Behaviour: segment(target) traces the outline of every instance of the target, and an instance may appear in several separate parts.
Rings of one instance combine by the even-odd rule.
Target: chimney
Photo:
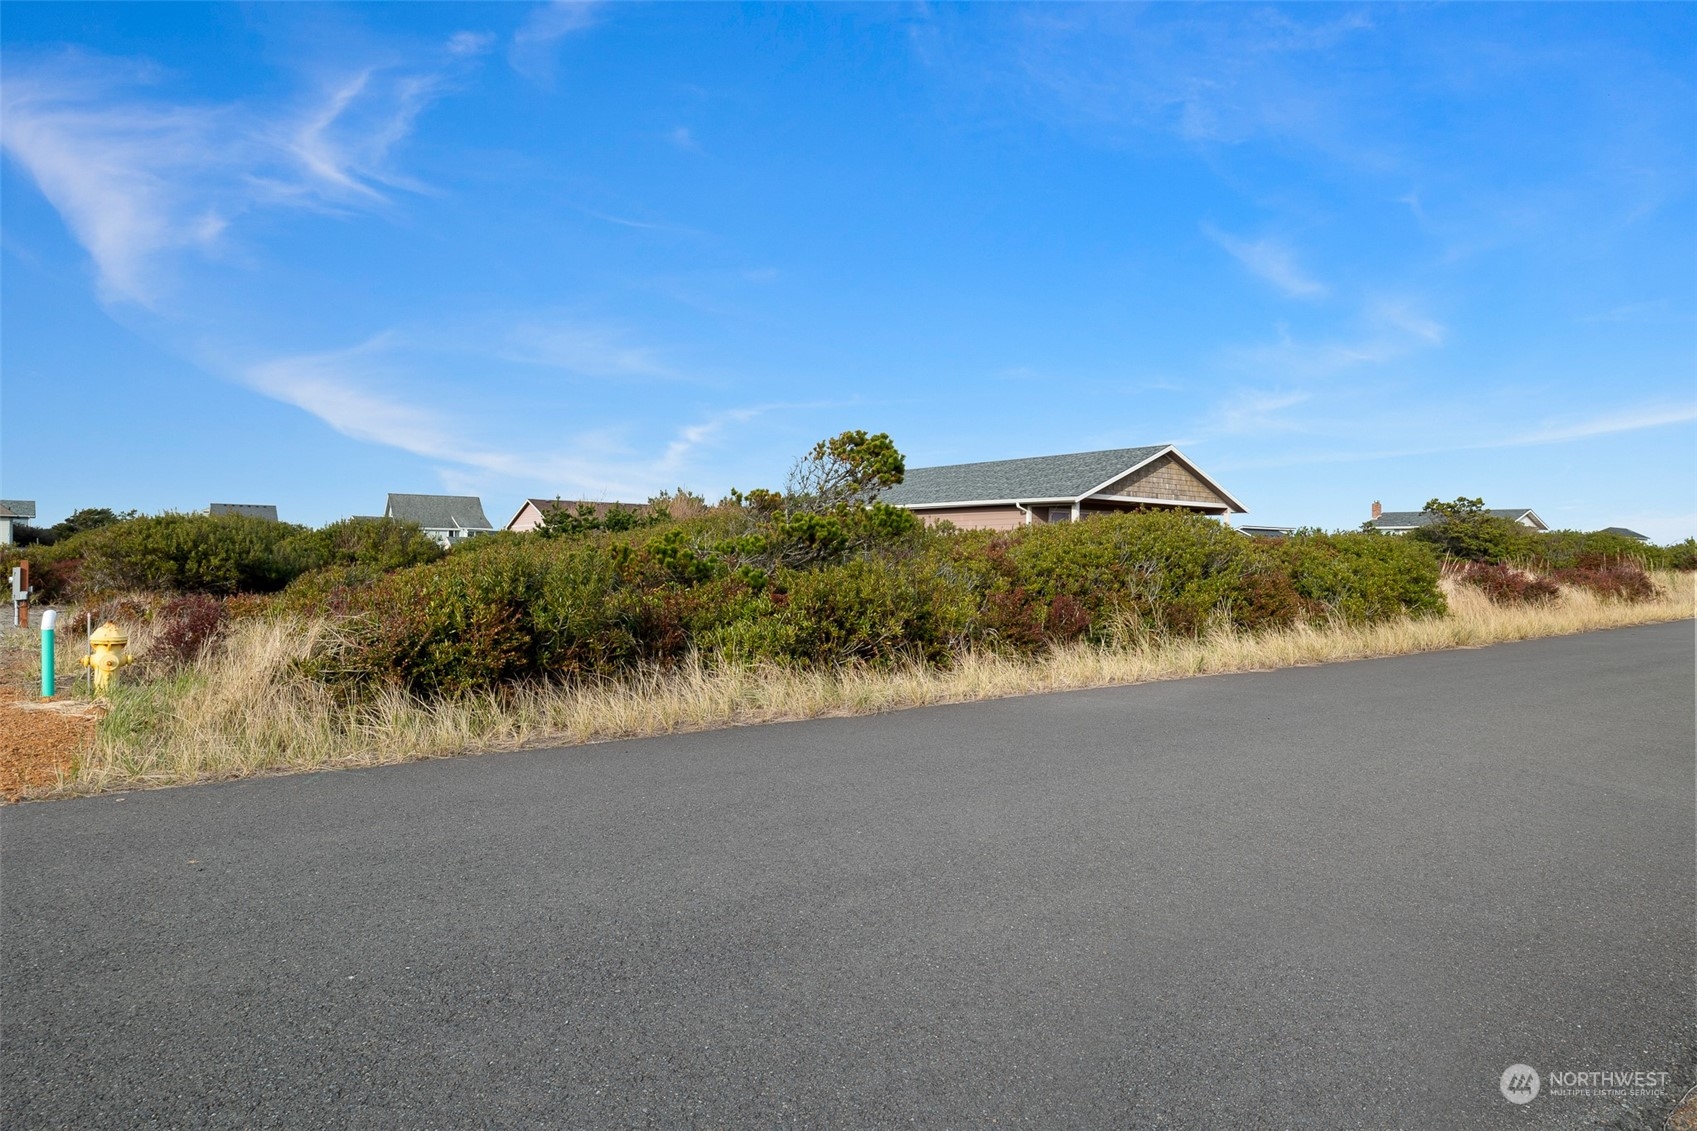
[[[1383,512],[1381,502],[1373,501],[1371,509],[1371,516],[1373,520],[1378,520],[1381,516]]]

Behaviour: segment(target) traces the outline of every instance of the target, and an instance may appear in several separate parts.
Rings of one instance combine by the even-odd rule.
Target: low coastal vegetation
[[[1536,534],[1489,516],[1477,499],[1428,504],[1439,520],[1407,537],[1307,530],[1279,540],[1252,539],[1201,515],[1152,511],[994,533],[922,526],[910,513],[878,502],[878,492],[902,478],[902,458],[886,436],[851,432],[820,443],[797,466],[783,491],[736,492],[715,506],[679,490],[636,512],[556,512],[539,532],[481,537],[445,553],[413,527],[383,520],[349,520],[316,530],[236,516],[121,517],[29,550],[38,583],[65,608],[61,671],[73,671],[81,626],[112,619],[128,628],[135,657],[94,736],[57,789],[77,791],[373,763],[549,742],[574,742],[1418,651],[1692,616],[1692,546],[1658,548],[1604,534]],[[14,673],[28,667],[29,638],[10,635]]]

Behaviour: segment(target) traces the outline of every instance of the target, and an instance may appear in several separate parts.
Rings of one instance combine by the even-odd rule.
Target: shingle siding
[[[1207,503],[1224,507],[1229,504],[1170,454],[1163,456],[1107,488],[1101,493],[1119,496],[1149,498],[1185,502]]]

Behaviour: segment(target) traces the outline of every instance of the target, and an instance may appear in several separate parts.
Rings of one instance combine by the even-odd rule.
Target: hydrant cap
[[[97,629],[89,638],[89,643],[94,646],[122,646],[127,645],[128,640],[127,636],[115,623],[107,622]]]

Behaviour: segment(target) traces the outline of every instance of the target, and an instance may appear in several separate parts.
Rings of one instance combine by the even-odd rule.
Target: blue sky
[[[1534,508],[1555,527],[1633,526],[1665,542],[1697,533],[1697,9],[1689,5],[1368,7],[500,5],[102,5],[4,4],[0,192],[0,494],[37,499],[47,523],[82,505],[193,510],[211,501],[272,502],[296,522],[380,512],[386,491],[478,493],[499,524],[529,495],[635,500],[680,484],[707,494],[778,483],[814,439],[851,427],[889,431],[914,466],[1174,441],[1249,506],[1251,522],[1355,527],[1376,498],[1393,510],[1463,494]]]

